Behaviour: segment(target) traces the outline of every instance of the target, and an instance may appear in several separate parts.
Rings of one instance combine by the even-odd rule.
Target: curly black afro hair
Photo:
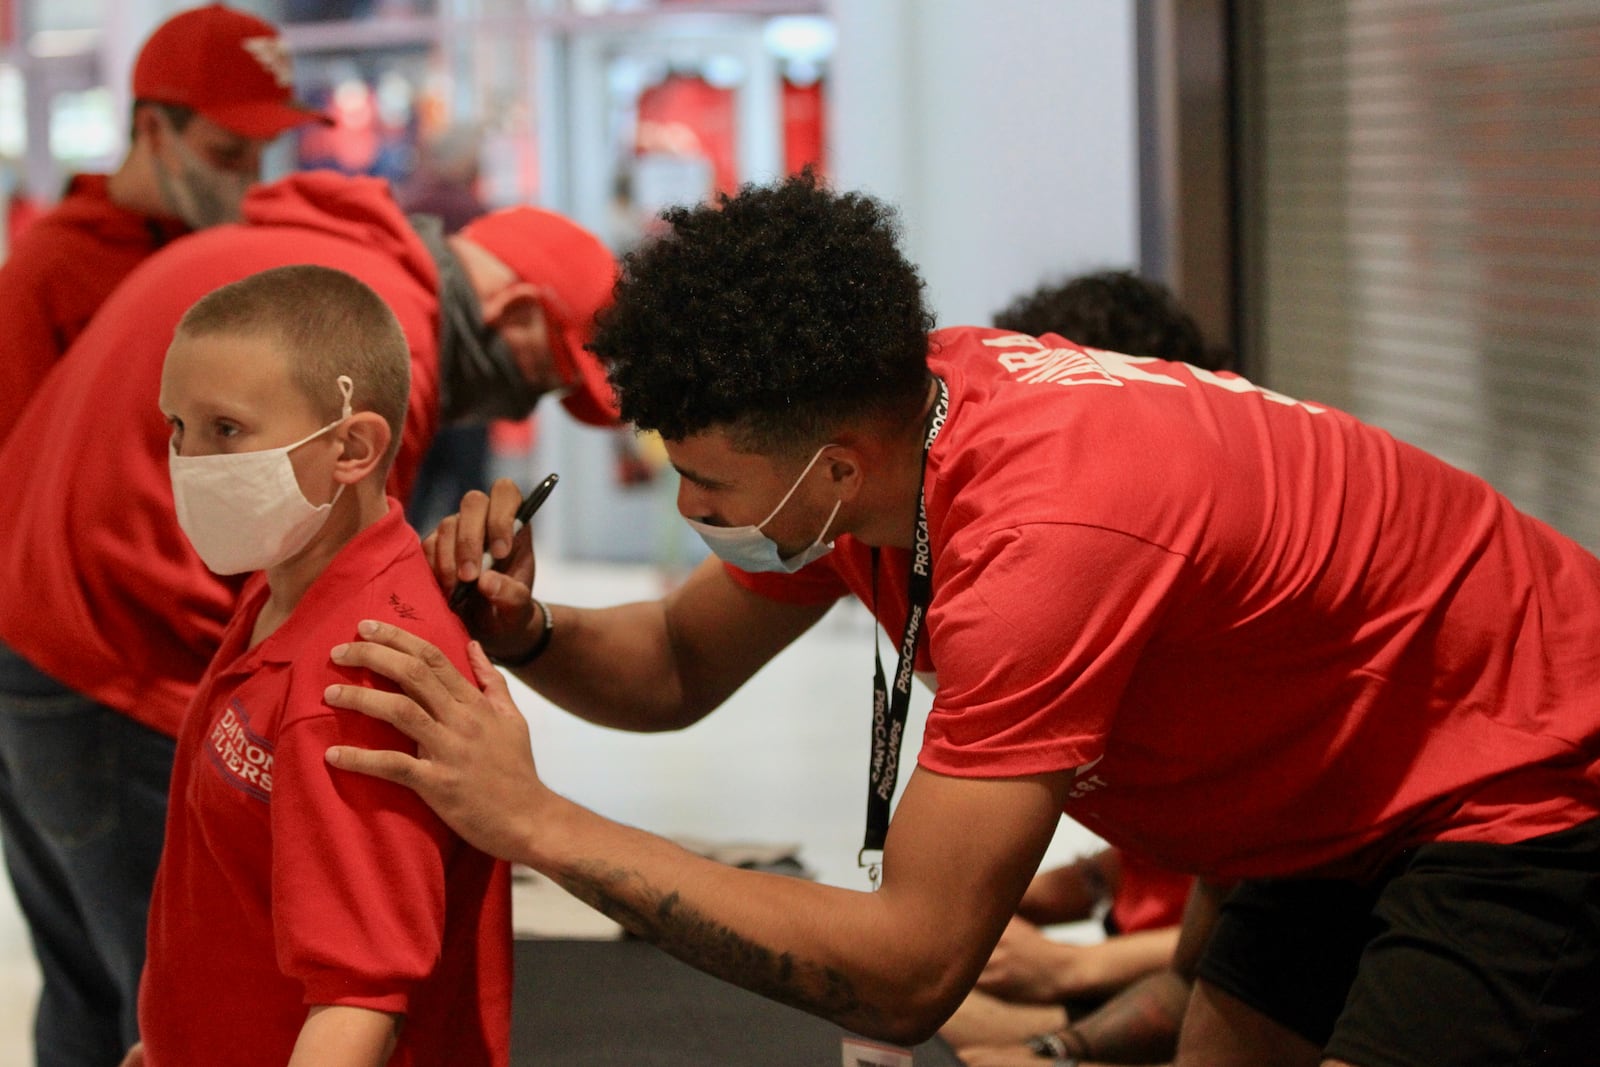
[[[713,428],[729,432],[738,447],[752,451],[793,451],[812,445],[843,423],[863,417],[898,417],[919,412],[926,393],[928,333],[934,322],[924,303],[923,282],[897,247],[898,228],[891,208],[865,195],[829,191],[809,172],[772,185],[748,185],[714,205],[671,209],[662,215],[671,230],[626,257],[611,307],[601,314],[590,349],[607,362],[624,420],[674,441]]]
[[[1034,336],[1052,332],[1088,347],[1181,362],[1211,370],[1229,369],[1232,357],[1225,350],[1208,348],[1197,325],[1166,286],[1128,271],[1106,271],[1076,277],[1062,284],[1044,286],[1012,303],[993,317],[994,326]]]

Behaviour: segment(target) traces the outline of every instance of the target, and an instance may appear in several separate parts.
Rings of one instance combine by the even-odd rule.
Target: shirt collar
[[[388,511],[381,519],[362,530],[339,551],[306,592],[287,620],[255,649],[263,662],[285,663],[297,659],[306,641],[315,637],[326,617],[360,600],[377,575],[391,566],[406,553],[420,551],[416,534],[406,522],[403,507],[396,499],[388,498]],[[252,577],[251,597],[257,607],[266,600],[265,575]]]

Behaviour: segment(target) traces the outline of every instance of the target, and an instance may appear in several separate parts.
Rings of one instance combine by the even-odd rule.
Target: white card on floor
[[[845,1037],[842,1041],[842,1067],[912,1067],[913,1061],[911,1052],[905,1049],[876,1043],[853,1037]]]

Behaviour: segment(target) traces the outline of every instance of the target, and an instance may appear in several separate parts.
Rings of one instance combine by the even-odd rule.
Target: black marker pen
[[[548,497],[559,480],[559,474],[551,473],[530,491],[520,504],[514,517],[513,538],[526,527],[534,515]],[[458,615],[477,587],[477,580],[457,583],[449,598],[449,608]],[[514,555],[514,549],[503,559],[495,562],[490,566],[490,570],[501,571]]]

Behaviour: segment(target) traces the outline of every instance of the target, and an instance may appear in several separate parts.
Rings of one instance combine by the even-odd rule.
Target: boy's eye
[[[232,423],[224,420],[220,420],[215,423],[214,431],[217,437],[226,439],[236,436],[240,432],[238,427]]]

